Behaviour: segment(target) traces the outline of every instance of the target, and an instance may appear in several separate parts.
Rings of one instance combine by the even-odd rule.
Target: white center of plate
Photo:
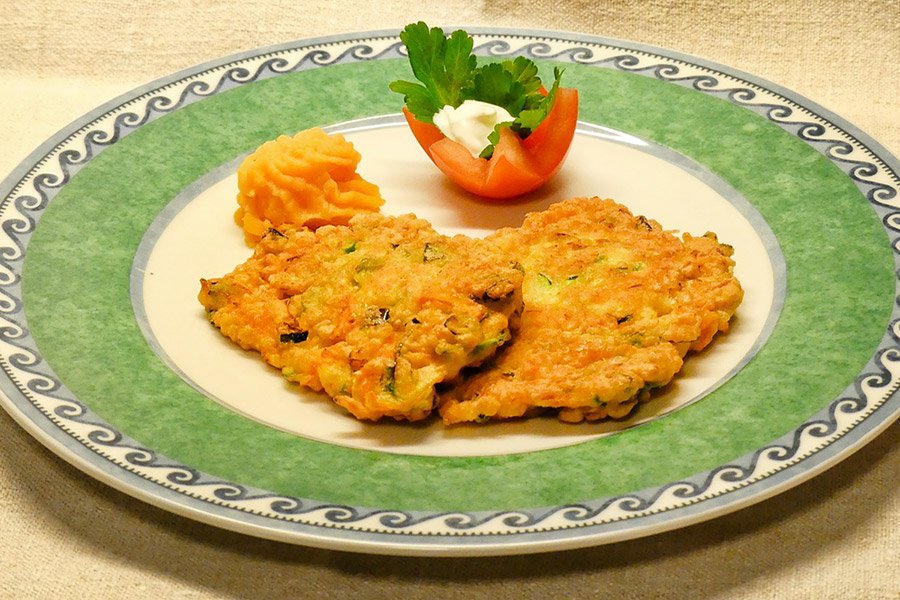
[[[705,352],[689,355],[678,378],[626,421],[564,424],[552,417],[445,427],[437,416],[420,423],[360,422],[349,416],[326,397],[285,382],[278,371],[263,364],[256,353],[239,349],[209,324],[197,299],[200,278],[224,276],[251,254],[231,216],[236,208],[236,161],[199,180],[176,198],[148,231],[135,259],[132,295],[138,322],[157,354],[180,376],[215,402],[266,425],[304,437],[359,449],[433,456],[470,456],[518,453],[565,446],[607,435],[665,415],[708,394],[741,368],[761,346],[774,326],[784,295],[784,268],[776,240],[757,212],[731,188],[682,156],[632,137],[586,124],[580,127],[562,172],[545,188],[516,203],[490,203],[461,193],[431,164],[401,121],[391,116],[340,127],[362,155],[359,172],[381,188],[387,214],[413,213],[432,222],[438,231],[482,236],[501,226],[518,226],[526,213],[575,196],[609,197],[671,230],[699,235],[711,230],[735,249],[736,273],[746,293],[729,333],[718,336]]]

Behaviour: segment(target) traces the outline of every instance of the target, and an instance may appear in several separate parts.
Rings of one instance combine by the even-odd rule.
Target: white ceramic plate
[[[183,515],[249,534],[307,545],[392,554],[465,555],[519,553],[584,546],[649,535],[730,512],[804,481],[859,448],[898,417],[895,244],[898,238],[898,161],[863,133],[802,97],[754,77],[709,62],[647,46],[573,34],[472,29],[481,56],[529,55],[545,67],[565,65],[564,84],[581,90],[580,127],[564,169],[551,185],[515,203],[497,205],[461,193],[430,165],[398,115],[401,99],[386,88],[392,79],[410,77],[400,42],[392,31],[310,40],[228,57],[154,82],[93,111],[49,140],[3,182],[0,215],[0,357],[4,406],[24,427],[63,458],[122,491]],[[672,229],[699,235],[710,230],[735,248],[736,273],[747,293],[730,332],[690,359],[676,381],[625,422],[566,425],[549,418],[447,429],[434,419],[421,424],[367,424],[348,418],[323,397],[289,386],[254,355],[235,348],[208,324],[196,299],[199,278],[222,275],[249,255],[233,222],[236,168],[243,156],[267,139],[312,126],[343,132],[362,154],[361,173],[382,188],[388,214],[414,212],[447,233],[482,235],[560,199],[582,195],[610,197]]]

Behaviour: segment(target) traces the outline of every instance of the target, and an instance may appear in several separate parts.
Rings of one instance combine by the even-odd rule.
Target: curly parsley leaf
[[[497,127],[508,126],[523,139],[529,135],[547,115],[552,107],[563,71],[555,67],[552,87],[546,95],[542,93],[542,85],[537,66],[532,60],[521,56],[514,59],[488,63],[479,67],[472,52],[474,45],[473,38],[463,30],[456,30],[448,36],[438,27],[430,28],[422,21],[407,26],[399,36],[406,47],[413,74],[420,83],[398,80],[390,83],[390,89],[404,96],[407,107],[420,122],[433,124],[433,116],[446,105],[457,107],[465,100],[477,100],[503,107],[514,117],[513,123],[500,123]],[[480,155],[489,159],[499,138],[499,133],[496,127],[489,139],[491,143]]]
[[[554,82],[546,96],[539,92],[527,95],[523,109],[517,112],[509,111],[516,119],[512,122],[498,123],[488,137],[490,145],[483,149],[479,157],[488,159],[492,156],[495,146],[499,141],[499,127],[510,127],[520,138],[524,139],[533,132],[549,113],[552,108],[563,71],[562,69],[554,68]],[[541,84],[538,78],[537,83],[539,89]]]
[[[527,107],[516,115],[516,119],[513,126],[513,130],[523,139],[529,135],[544,119],[549,113],[554,103],[557,90],[559,86],[564,69],[554,68],[554,81],[546,96],[539,94],[540,98],[532,107]]]
[[[540,97],[541,81],[538,75],[538,69],[536,64],[531,60],[520,56],[511,61],[503,61],[504,68],[508,70],[516,81],[523,85],[529,101],[533,101],[536,95]]]
[[[501,63],[489,63],[478,69],[474,77],[472,86],[462,91],[464,98],[482,101],[504,108],[513,116],[517,115],[525,105],[527,93],[523,84],[515,80],[513,74]]]
[[[433,123],[433,115],[446,105],[457,107],[463,100],[462,91],[470,86],[475,76],[476,68],[476,57],[472,54],[473,38],[462,30],[454,31],[448,38],[439,27],[430,28],[422,21],[407,26],[399,36],[406,47],[413,75],[422,84],[400,80],[390,83],[390,89],[405,96],[408,108],[419,121]]]

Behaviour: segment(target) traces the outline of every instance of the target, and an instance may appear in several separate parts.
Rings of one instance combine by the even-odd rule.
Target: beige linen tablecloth
[[[900,599],[900,424],[895,424],[855,455],[807,483],[760,504],[702,524],[640,540],[548,555],[481,559],[415,559],[359,555],[299,547],[242,536],[170,514],[106,487],[65,463],[25,433],[5,412],[0,417],[0,598],[405,598],[607,598]],[[362,30],[398,28],[417,18],[440,25],[485,25],[566,30],[637,41],[700,56],[760,76],[799,93],[850,121],[898,156],[900,146],[900,1],[766,0],[750,3],[711,0],[638,2],[570,0],[416,0],[335,0],[328,2],[270,0],[124,3],[107,0],[3,0],[0,4],[0,172],[5,176],[46,138],[90,109],[143,83],[204,61],[246,49],[315,36]]]

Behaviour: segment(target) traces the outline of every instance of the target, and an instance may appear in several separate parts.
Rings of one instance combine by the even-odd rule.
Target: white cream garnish
[[[483,150],[490,144],[488,137],[498,123],[514,121],[512,115],[502,107],[476,100],[465,100],[459,107],[445,106],[438,111],[433,117],[433,122],[446,137],[461,144],[468,149],[473,156],[478,157]]]

